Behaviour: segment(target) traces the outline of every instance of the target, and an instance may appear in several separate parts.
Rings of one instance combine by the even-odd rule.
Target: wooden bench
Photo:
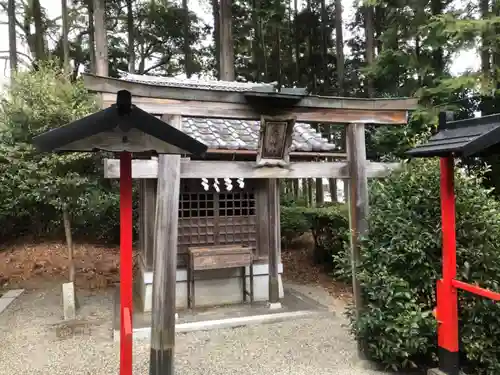
[[[195,305],[195,280],[194,275],[195,271],[211,270],[216,269],[241,268],[242,272],[243,302],[246,302],[248,295],[250,298],[250,302],[254,302],[253,269],[253,253],[252,248],[240,245],[214,245],[216,246],[196,247],[188,247],[187,285],[188,303],[188,308],[193,308]],[[248,265],[250,272],[250,291],[247,291],[246,284],[246,268]]]

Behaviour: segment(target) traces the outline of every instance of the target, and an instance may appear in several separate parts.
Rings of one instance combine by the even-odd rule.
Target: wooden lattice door
[[[217,192],[211,186],[208,192],[204,190],[199,179],[187,179],[181,181],[181,188],[179,208],[179,226],[178,249],[180,257],[179,262],[184,263],[186,259],[187,248],[191,246],[203,246],[239,244],[256,248],[256,218],[255,197],[253,184],[246,182],[244,187],[234,186],[232,190]]]

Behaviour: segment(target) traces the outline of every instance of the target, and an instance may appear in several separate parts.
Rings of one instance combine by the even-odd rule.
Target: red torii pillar
[[[120,375],[132,375],[132,335],[133,289],[132,285],[133,273],[133,256],[132,252],[133,234],[132,193],[132,156],[130,152],[121,152],[120,157]]]

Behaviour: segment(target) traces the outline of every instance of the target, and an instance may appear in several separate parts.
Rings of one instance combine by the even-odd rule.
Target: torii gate
[[[454,169],[454,159],[460,157],[477,156],[498,153],[498,147],[500,143],[500,113],[471,119],[447,122],[447,118],[453,115],[442,112],[439,118],[438,133],[430,138],[428,142],[418,146],[407,153],[414,157],[440,157],[440,163],[441,177],[440,181],[442,224],[442,278],[438,280],[436,293],[437,299],[436,318],[438,322],[438,347],[439,369],[431,369],[428,375],[459,375],[460,371],[459,360],[459,346],[458,293],[459,289],[500,302],[500,293],[488,290],[475,285],[456,280],[456,247],[455,214]]]

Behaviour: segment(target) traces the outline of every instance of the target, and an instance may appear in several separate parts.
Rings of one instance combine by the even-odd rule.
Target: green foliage
[[[436,160],[415,160],[408,164],[406,170],[382,180],[373,180],[370,185],[370,195],[371,205],[369,223],[370,235],[362,241],[362,263],[358,271],[367,307],[353,328],[357,335],[367,342],[370,357],[392,368],[407,368],[430,363],[436,350],[436,321],[430,313],[435,306],[435,284],[441,273],[441,234],[439,188],[439,166]],[[497,242],[500,235],[500,204],[482,184],[483,171],[475,175],[467,176],[463,173],[456,172],[457,251],[458,273],[460,279],[478,281],[484,287],[499,290],[498,278],[500,274],[500,247]],[[461,335],[468,366],[475,369],[475,373],[492,375],[500,372],[500,307],[496,304],[463,292],[460,296]]]
[[[304,213],[309,209],[302,206],[282,206],[280,214],[280,223],[282,242],[285,248],[290,246],[294,240],[301,236],[307,232],[311,229],[310,223]]]
[[[3,125],[0,135],[0,238],[5,239],[27,234],[38,236],[57,235],[62,229],[61,218],[61,210],[65,205],[70,211],[76,224],[82,225],[76,231],[91,227],[102,228],[99,233],[113,225],[117,227],[118,217],[115,211],[116,220],[109,220],[110,207],[117,208],[117,198],[111,189],[112,185],[101,180],[102,172],[97,166],[97,156],[89,153],[71,153],[61,154],[36,152],[31,143],[33,136],[80,118],[97,109],[93,101],[80,82],[73,83],[65,76],[55,62],[40,65],[37,71],[20,73],[15,78],[0,106],[0,121]],[[96,224],[90,225],[91,219]],[[103,220],[98,223],[96,219]]]
[[[281,231],[283,246],[288,247],[296,239],[305,233],[310,232],[314,239],[314,261],[318,264],[326,266],[328,270],[341,270],[335,274],[341,279],[346,279],[346,274],[350,275],[350,271],[345,271],[347,267],[345,253],[348,242],[348,232],[349,228],[347,206],[339,204],[332,204],[327,206],[314,208],[293,205],[281,207]]]
[[[314,259],[317,264],[323,264],[327,266],[330,271],[334,266],[335,257],[342,253],[349,239],[348,236],[349,227],[347,206],[340,204],[334,204],[329,206],[306,210],[305,215],[310,225],[315,244]]]

